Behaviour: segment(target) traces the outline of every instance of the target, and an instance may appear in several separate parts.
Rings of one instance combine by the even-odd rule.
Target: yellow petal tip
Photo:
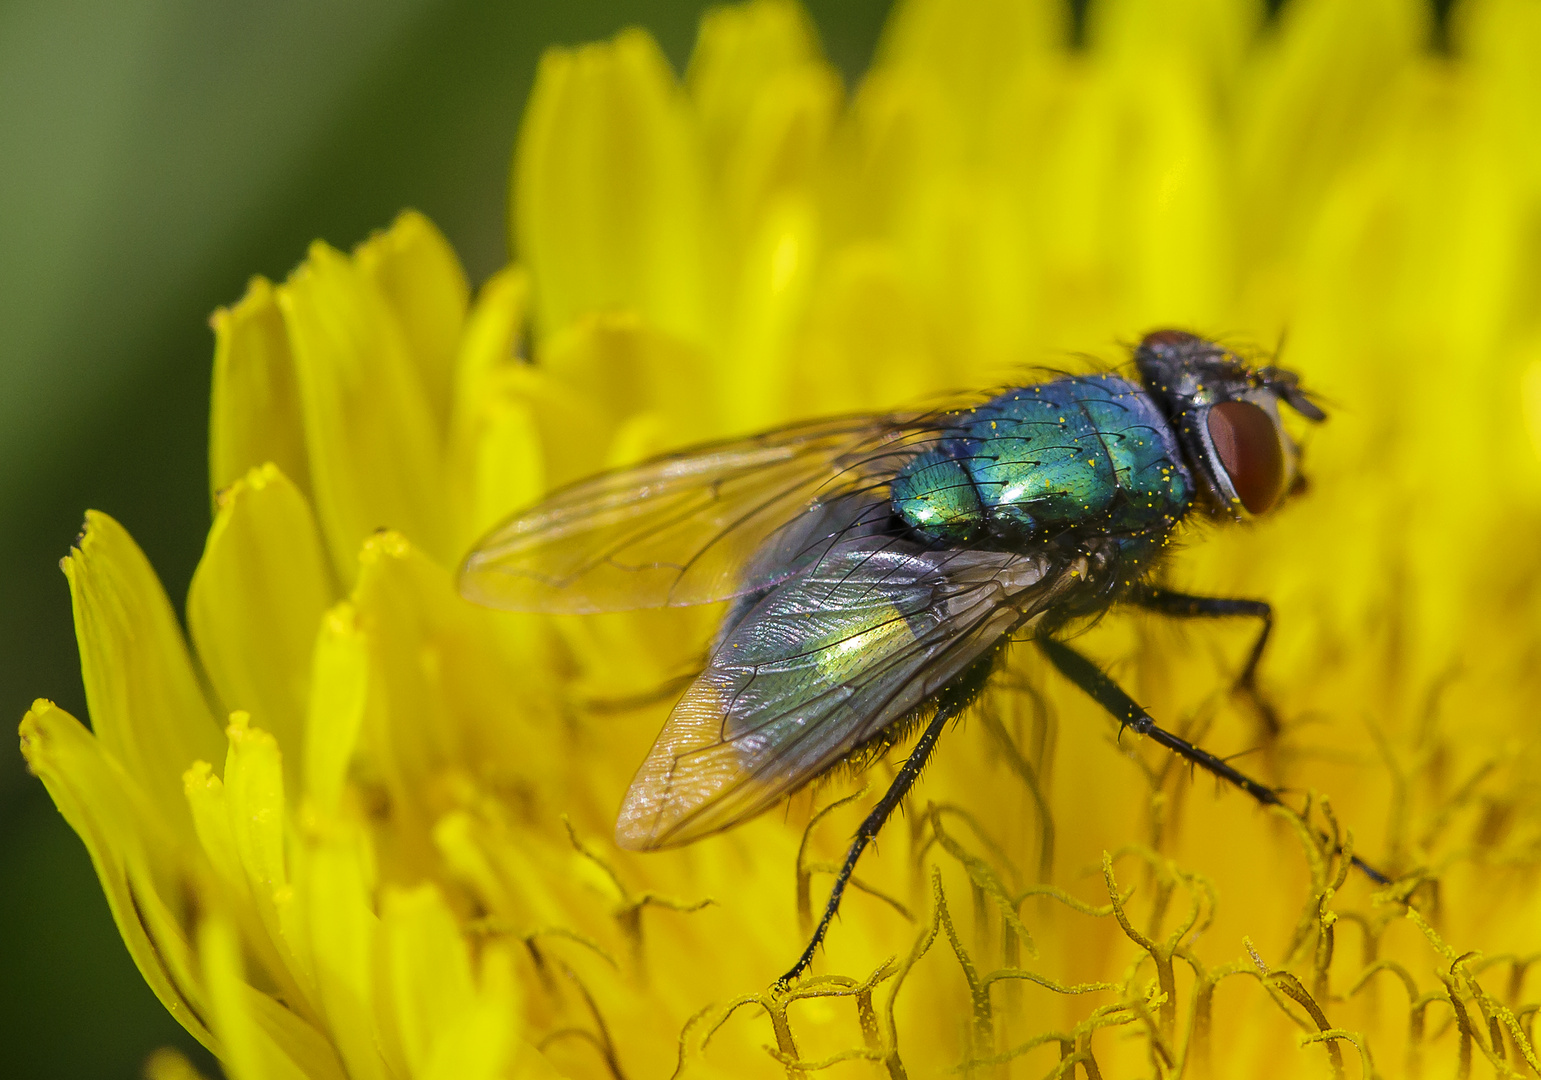
[[[194,762],[183,774],[184,792],[192,793],[200,789],[211,788],[219,785],[220,781],[214,776],[211,763],[200,760]]]

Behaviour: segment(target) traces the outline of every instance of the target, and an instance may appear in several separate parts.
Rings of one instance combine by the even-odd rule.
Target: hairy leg
[[[960,712],[966,703],[966,698],[944,696],[939,703],[935,717],[928,723],[905,762],[881,799],[860,825],[832,886],[824,912],[807,946],[795,964],[778,981],[783,984],[789,983],[808,968],[838,910],[842,896],[861,854],[898,807],[915,782],[930,756],[945,725]]]
[[[1242,773],[1224,760],[1159,727],[1146,711],[1137,704],[1089,659],[1067,645],[1049,638],[1037,638],[1036,643],[1053,665],[1123,725],[1152,740],[1245,792],[1262,805],[1288,807],[1273,789]],[[1378,884],[1386,884],[1392,879],[1353,854],[1352,863]]]
[[[1269,735],[1277,735],[1281,727],[1277,712],[1257,688],[1256,673],[1272,631],[1273,617],[1271,606],[1266,601],[1246,599],[1197,596],[1151,586],[1139,590],[1128,599],[1129,603],[1153,612],[1175,618],[1213,618],[1246,617],[1260,619],[1262,626],[1235,685],[1236,690],[1246,695],[1261,715]]]

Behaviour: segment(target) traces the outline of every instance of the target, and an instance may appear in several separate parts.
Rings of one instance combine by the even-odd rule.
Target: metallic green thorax
[[[1187,511],[1195,489],[1169,425],[1156,404],[1142,388],[1116,375],[1075,376],[1008,391],[976,408],[951,416],[937,446],[913,459],[892,481],[892,505],[901,519],[928,539],[946,546],[980,545],[1006,548],[1089,532],[1115,537],[1128,555],[1137,557],[1164,538]]]

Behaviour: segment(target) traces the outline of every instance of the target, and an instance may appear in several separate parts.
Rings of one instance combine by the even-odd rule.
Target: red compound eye
[[[1230,401],[1216,404],[1208,411],[1207,426],[1216,454],[1244,507],[1250,514],[1262,514],[1274,506],[1283,494],[1285,479],[1285,461],[1281,438],[1270,415],[1257,405],[1242,401]]]

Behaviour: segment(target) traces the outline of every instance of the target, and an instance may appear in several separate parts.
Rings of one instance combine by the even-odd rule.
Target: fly
[[[469,600],[508,609],[572,614],[732,601],[701,673],[679,700],[623,799],[615,832],[622,848],[651,851],[685,844],[752,818],[843,762],[869,762],[918,726],[921,732],[906,762],[854,837],[809,944],[782,982],[802,974],[825,936],[859,856],[911,788],[947,725],[982,691],[1010,639],[1030,639],[1053,665],[1119,721],[1269,805],[1282,805],[1278,793],[1162,727],[1093,663],[1061,639],[1067,625],[1120,603],[1175,617],[1250,617],[1262,624],[1238,683],[1271,716],[1255,687],[1255,674],[1273,623],[1267,602],[1173,593],[1152,580],[1178,527],[1193,515],[1242,522],[1268,514],[1300,487],[1297,449],[1279,418],[1282,404],[1315,423],[1326,418],[1286,369],[1250,366],[1228,349],[1184,331],[1148,333],[1134,351],[1135,378],[1108,373],[1064,377],[1007,391],[954,412],[846,417],[799,424],[743,440],[708,445],[575,483],[498,526],[467,556],[459,588]],[[1378,882],[1387,879],[1355,856],[1353,862]]]

